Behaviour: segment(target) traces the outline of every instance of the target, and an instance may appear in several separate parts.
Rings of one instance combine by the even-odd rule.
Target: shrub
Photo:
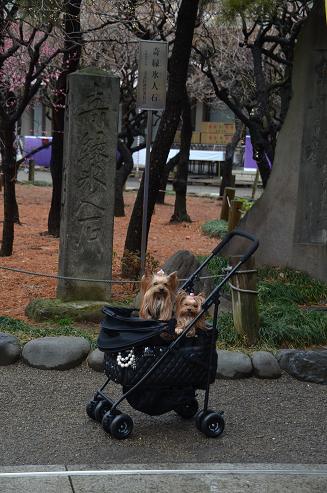
[[[228,230],[228,223],[224,220],[212,220],[202,225],[202,232],[209,237],[222,238],[225,236]]]

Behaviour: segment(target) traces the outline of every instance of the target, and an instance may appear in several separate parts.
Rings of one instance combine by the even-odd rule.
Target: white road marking
[[[320,476],[327,477],[327,467],[322,469],[312,469],[308,467],[304,467],[300,469],[253,469],[243,468],[213,469],[144,469],[90,470],[52,471],[10,472],[0,472],[0,479],[5,478],[20,478],[62,476],[66,477],[73,476],[106,476],[159,475],[246,475],[266,475],[289,476]]]

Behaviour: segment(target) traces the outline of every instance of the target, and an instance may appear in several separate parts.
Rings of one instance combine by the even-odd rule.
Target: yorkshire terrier
[[[177,321],[175,331],[176,334],[179,335],[183,332],[187,325],[200,313],[202,304],[205,300],[205,297],[203,293],[196,295],[193,293],[188,293],[182,290],[176,295],[176,319]],[[187,337],[195,337],[198,330],[205,330],[205,315],[203,315],[195,324],[192,328],[187,334]]]
[[[178,280],[176,272],[171,273],[170,275],[166,275],[162,269],[156,273],[149,275],[143,275],[141,282],[141,296],[140,317],[145,319],[166,320],[170,320],[173,316],[176,291]]]

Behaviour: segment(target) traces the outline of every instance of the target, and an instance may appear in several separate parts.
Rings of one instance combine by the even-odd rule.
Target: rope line
[[[25,270],[17,268],[11,267],[0,266],[0,269],[13,272],[40,277],[50,278],[55,279],[76,281],[89,282],[99,283],[118,284],[129,284],[140,283],[140,280],[124,280],[120,279],[116,280],[110,279],[96,279],[73,277],[56,275],[54,274],[49,274],[30,271]],[[215,279],[221,277],[226,277],[223,275],[213,275],[211,276],[204,276],[197,278],[202,280],[209,279]],[[188,280],[188,278],[184,279],[179,279],[179,281],[183,282]]]
[[[229,285],[232,289],[233,290],[239,292],[251,294],[258,294],[258,291],[256,290],[243,289],[233,285],[230,281],[229,284]]]
[[[245,269],[239,270],[239,269],[235,271],[234,275],[242,274],[253,273],[257,273],[257,269]],[[229,265],[223,269],[224,272],[229,273],[232,269],[233,267]]]

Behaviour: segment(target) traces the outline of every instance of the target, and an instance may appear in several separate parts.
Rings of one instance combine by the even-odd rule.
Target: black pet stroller
[[[101,423],[104,430],[117,439],[127,438],[132,433],[133,425],[132,418],[117,408],[125,398],[133,408],[146,414],[154,416],[163,414],[173,410],[184,419],[195,417],[196,427],[208,437],[218,437],[223,432],[225,424],[222,411],[216,412],[208,409],[210,385],[214,382],[217,369],[217,358],[216,343],[218,332],[218,308],[221,289],[240,266],[254,253],[258,246],[258,241],[250,235],[239,230],[235,230],[226,236],[208,257],[180,288],[192,293],[194,283],[202,270],[236,235],[251,241],[252,244],[236,265],[231,269],[205,300],[200,313],[190,322],[179,336],[169,341],[169,337],[173,336],[176,323],[174,319],[168,321],[146,320],[133,316],[135,309],[116,307],[103,307],[105,317],[101,324],[101,329],[97,343],[99,349],[105,353],[105,373],[108,378],[104,385],[96,392],[93,398],[87,405],[86,410],[89,417]],[[196,337],[185,337],[204,313],[214,304],[213,324],[205,331],[200,331]],[[123,394],[115,401],[103,393],[110,380],[122,386]],[[203,409],[199,410],[195,390],[205,390]]]

